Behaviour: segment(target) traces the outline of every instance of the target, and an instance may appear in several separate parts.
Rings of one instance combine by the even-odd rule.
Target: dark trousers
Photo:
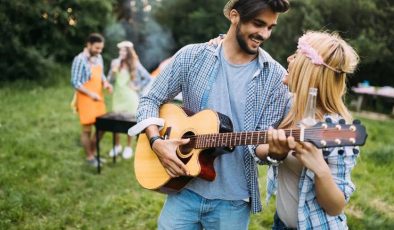
[[[274,217],[274,222],[272,228],[272,230],[294,230],[297,228],[288,228],[279,217],[276,211]]]

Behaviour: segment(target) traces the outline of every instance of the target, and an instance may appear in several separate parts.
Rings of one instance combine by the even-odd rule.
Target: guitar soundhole
[[[193,137],[195,134],[193,132],[189,131],[190,132],[186,132],[182,137],[182,139],[184,139],[190,138],[190,141],[189,143],[185,145],[179,146],[179,156],[182,158],[187,158],[191,156],[189,155],[194,148],[195,146],[195,138],[191,138],[189,137]]]

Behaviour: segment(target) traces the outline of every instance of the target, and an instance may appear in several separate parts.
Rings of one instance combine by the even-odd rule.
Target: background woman
[[[117,44],[119,51],[119,58],[115,59],[111,62],[111,68],[108,75],[109,79],[114,81],[114,86],[112,110],[115,112],[119,112],[134,116],[138,106],[139,97],[146,85],[150,82],[151,78],[146,69],[142,66],[134,49],[133,43],[128,41],[124,41]],[[127,135],[127,144],[123,151],[122,156],[126,159],[132,158],[133,152],[131,146],[131,137]],[[116,142],[115,149],[111,149],[108,155],[112,157],[118,154],[122,151],[122,146],[120,145],[119,134],[116,134],[115,141]]]

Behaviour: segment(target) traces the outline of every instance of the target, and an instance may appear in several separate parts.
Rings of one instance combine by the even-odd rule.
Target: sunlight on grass
[[[0,105],[2,109],[0,115],[0,229],[155,229],[158,216],[165,198],[164,195],[142,189],[136,182],[132,160],[120,160],[114,165],[109,158],[100,176],[85,164],[83,151],[79,143],[79,126],[78,119],[69,108],[72,92],[71,86],[65,85],[50,88],[13,86],[0,88]],[[357,189],[346,209],[350,229],[394,229],[394,206],[393,159],[394,145],[392,135],[393,120],[387,121],[376,121],[360,118],[367,127],[369,136],[368,142],[363,148],[352,177]],[[269,206],[264,205],[264,212],[251,217],[250,229],[269,229],[272,223],[272,217],[275,210],[275,201],[271,200]],[[102,154],[106,157],[111,145],[112,137],[107,133],[101,143]],[[265,199],[265,166],[260,168],[260,184],[263,203]]]

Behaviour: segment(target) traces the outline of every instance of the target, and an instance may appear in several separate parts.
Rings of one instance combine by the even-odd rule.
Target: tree
[[[0,67],[1,73],[0,80],[15,80],[20,79],[39,80],[55,78],[52,73],[61,63],[71,63],[73,56],[80,52],[89,33],[94,32],[102,32],[107,25],[112,19],[112,1],[76,0],[60,0],[56,1],[50,0],[34,1],[36,0],[16,1],[10,1],[2,0],[0,6],[1,33],[0,42]]]
[[[392,1],[384,0],[334,0],[326,1],[304,0],[291,0],[291,10],[279,17],[278,25],[274,30],[270,39],[264,43],[263,47],[276,59],[287,67],[286,58],[296,50],[297,39],[307,30],[321,30],[336,31],[352,45],[357,49],[361,59],[359,69],[356,73],[357,77],[351,77],[349,82],[353,85],[362,80],[368,80],[375,85],[394,85],[394,64],[394,39],[394,29],[390,25],[394,25],[394,7]],[[219,34],[227,31],[229,23],[222,13],[223,7],[227,1],[223,0],[216,1],[202,0],[197,1],[189,0],[167,0],[162,2],[162,6],[157,10],[155,15],[158,22],[170,29],[176,43],[174,51],[187,44],[207,41]]]
[[[222,11],[223,7],[227,1],[225,0],[217,0],[213,1],[207,0],[167,0],[162,2],[162,5],[155,10],[155,17],[157,22],[171,30],[175,43],[174,52],[184,45],[192,43],[205,42],[210,39],[218,36],[219,33],[225,33],[227,30],[230,22],[224,17]]]

